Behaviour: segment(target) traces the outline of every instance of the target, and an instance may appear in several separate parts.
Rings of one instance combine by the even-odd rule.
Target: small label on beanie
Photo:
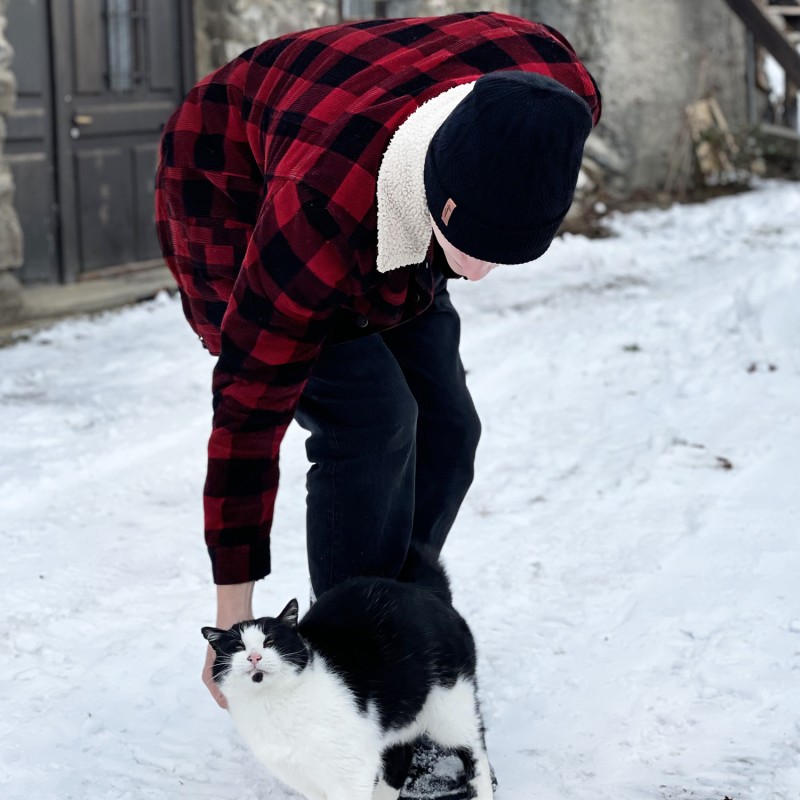
[[[444,224],[447,225],[452,214],[456,207],[455,203],[450,197],[447,201],[444,207],[441,217]]]

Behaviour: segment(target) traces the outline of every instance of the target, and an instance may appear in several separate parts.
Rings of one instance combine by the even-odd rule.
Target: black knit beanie
[[[437,130],[427,150],[424,173],[428,209],[448,242],[473,258],[504,264],[524,263],[540,257],[549,247],[572,202],[580,168],[584,144],[593,124],[589,104],[558,81],[542,75],[519,71],[505,71],[483,75]]]

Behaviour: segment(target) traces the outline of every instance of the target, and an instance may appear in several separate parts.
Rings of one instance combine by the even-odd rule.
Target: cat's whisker
[[[307,651],[304,647],[300,649],[295,651],[285,653],[281,653],[283,657],[290,657],[299,655]]]

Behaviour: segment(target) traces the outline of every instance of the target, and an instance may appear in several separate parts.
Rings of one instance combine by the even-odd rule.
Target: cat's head
[[[226,696],[232,692],[270,688],[296,678],[305,668],[309,661],[309,651],[297,631],[298,615],[298,600],[292,600],[277,618],[267,617],[238,623],[228,630],[210,627],[201,628],[202,633],[216,653],[212,677]]]

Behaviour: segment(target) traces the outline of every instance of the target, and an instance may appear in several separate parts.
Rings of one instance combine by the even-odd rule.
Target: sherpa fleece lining
[[[436,131],[462,99],[468,95],[474,85],[475,81],[453,87],[426,101],[402,123],[392,137],[383,156],[377,179],[377,201],[378,233],[377,270],[383,272],[422,262],[427,254],[432,234],[432,226],[426,200],[424,184],[424,164],[428,146]]]

